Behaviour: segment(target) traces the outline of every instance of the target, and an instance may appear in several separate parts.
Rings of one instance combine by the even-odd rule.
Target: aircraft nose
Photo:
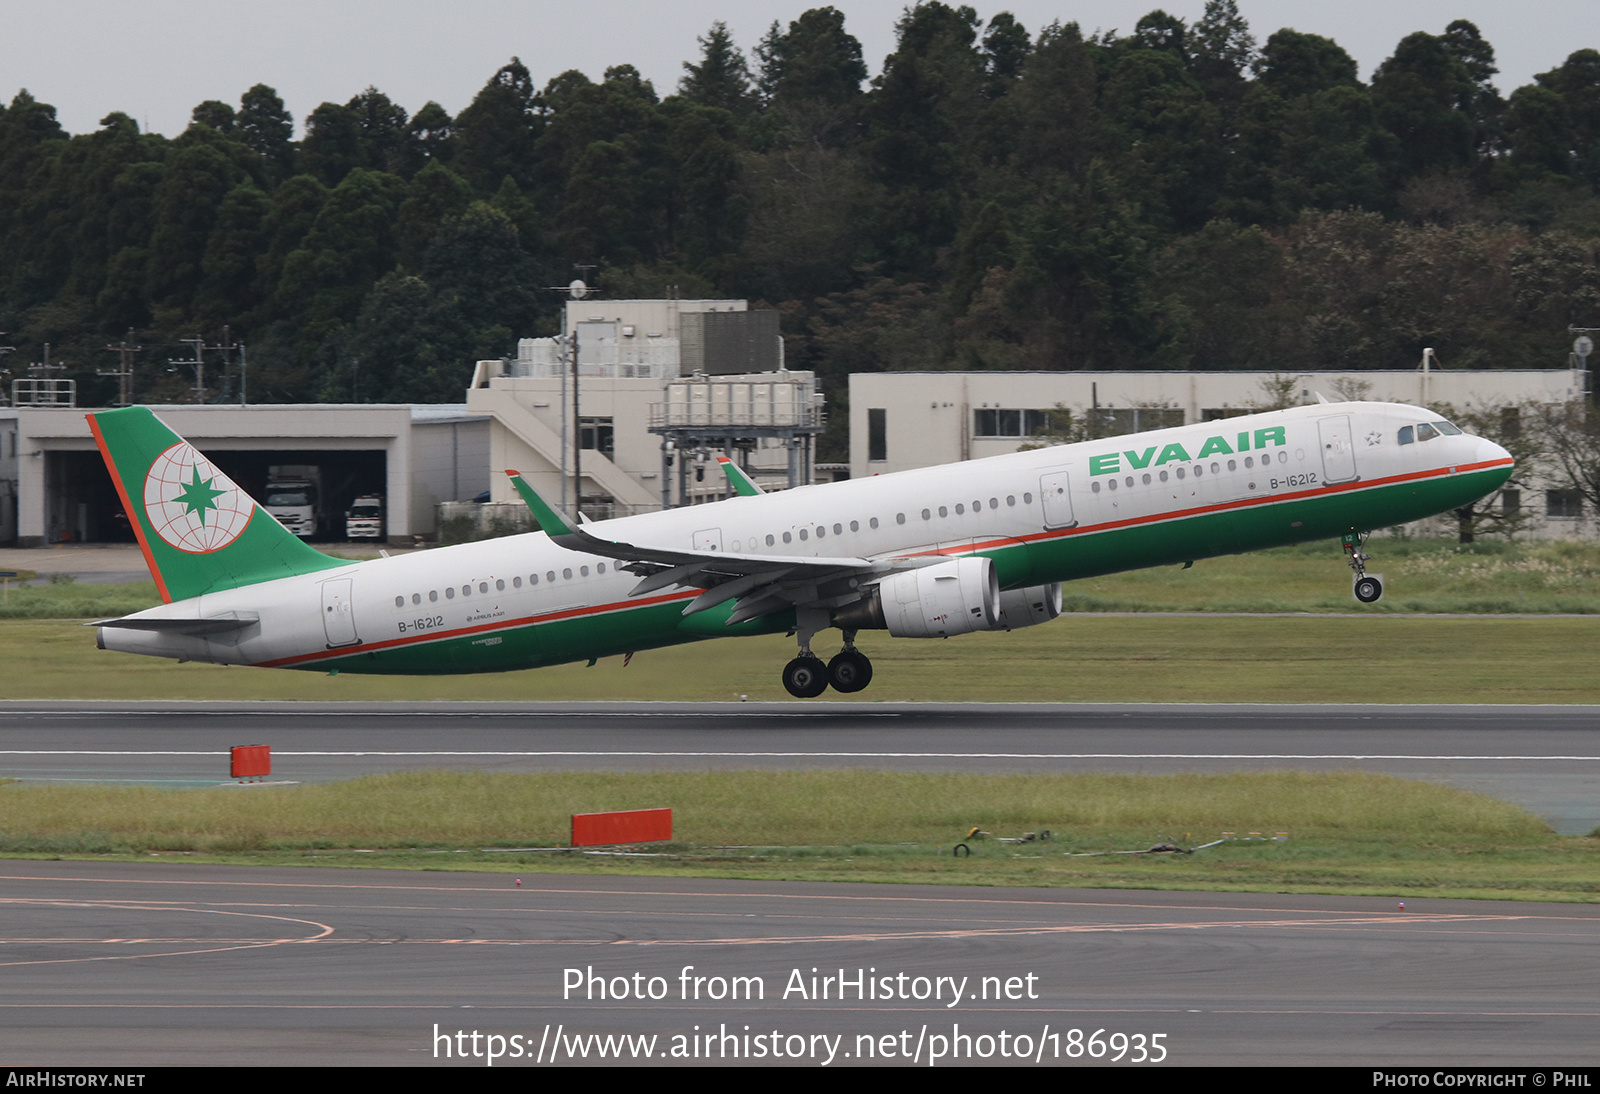
[[[1476,462],[1483,464],[1495,464],[1510,460],[1514,463],[1514,459],[1508,451],[1500,445],[1483,438],[1478,438]]]

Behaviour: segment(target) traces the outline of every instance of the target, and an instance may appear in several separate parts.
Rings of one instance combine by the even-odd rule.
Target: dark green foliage
[[[249,343],[253,398],[458,399],[474,358],[511,353],[516,339],[553,330],[557,300],[544,288],[591,264],[608,294],[743,296],[781,310],[791,364],[817,368],[837,409],[850,370],[930,368],[1408,368],[1427,344],[1453,367],[1559,365],[1570,325],[1600,316],[1600,50],[1581,47],[1526,87],[1497,91],[1494,48],[1465,20],[1403,38],[1366,86],[1351,56],[1333,41],[1284,27],[1258,45],[1235,0],[1209,0],[1195,22],[1151,10],[1124,36],[1053,23],[1032,34],[1008,13],[931,0],[908,6],[875,82],[841,10],[818,6],[769,29],[747,58],[727,25],[712,24],[675,93],[663,99],[632,65],[545,78],[512,57],[455,118],[431,101],[412,114],[374,87],[294,120],[268,84],[195,106],[190,127],[171,141],[114,112],[87,134],[64,134],[52,108],[20,90],[0,112],[0,327],[32,359],[48,340],[89,404],[112,390],[95,375],[107,337],[143,342],[140,397],[183,398],[183,380],[153,363],[183,353],[175,339],[231,333]]]

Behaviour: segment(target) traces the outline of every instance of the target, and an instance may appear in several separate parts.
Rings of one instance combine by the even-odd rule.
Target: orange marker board
[[[574,847],[633,843],[670,841],[672,837],[672,809],[663,808],[571,815],[571,843]]]

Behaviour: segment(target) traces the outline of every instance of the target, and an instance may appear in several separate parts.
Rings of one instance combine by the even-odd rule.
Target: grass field
[[[0,787],[0,855],[100,857],[484,870],[675,874],[728,877],[1018,885],[1218,889],[1593,901],[1600,898],[1600,877],[1592,867],[1600,839],[1553,836],[1538,819],[1511,805],[1466,792],[1369,773],[1140,776],[1094,775],[1006,776],[750,771],[688,774],[567,773],[518,775],[441,772],[376,776],[340,784],[177,791],[144,788],[13,784]],[[565,846],[572,812],[665,806],[674,808],[675,843],[633,849],[650,857],[599,857],[575,852],[533,853],[505,849]],[[1255,831],[1267,839],[1234,841],[1188,854],[1089,854],[1146,848],[1165,840],[1189,847]],[[1050,841],[1008,845],[999,839],[1049,829]],[[958,841],[973,853],[956,858]]]
[[[876,670],[871,688],[853,697],[827,692],[830,701],[1149,701],[1469,703],[1600,703],[1600,681],[1592,651],[1600,640],[1600,617],[1114,615],[1076,614],[1012,633],[981,633],[940,641],[891,639],[880,631],[860,636]],[[595,700],[692,701],[790,700],[777,678],[795,643],[782,635],[707,642],[641,653],[624,669],[621,657],[530,671],[476,676],[382,677],[189,664],[96,650],[93,630],[74,621],[0,620],[0,699],[351,700]]]

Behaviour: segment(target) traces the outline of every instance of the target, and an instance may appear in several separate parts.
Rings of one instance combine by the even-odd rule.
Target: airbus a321
[[[365,561],[330,558],[291,534],[206,458],[142,406],[87,416],[165,604],[98,625],[100,648],[186,660],[341,672],[423,674],[514,670],[618,655],[716,637],[791,631],[800,649],[781,674],[785,688],[798,698],[862,690],[872,680],[872,664],[855,643],[863,630],[928,639],[1038,625],[1060,615],[1062,581],[1343,536],[1358,600],[1370,603],[1383,596],[1382,577],[1365,572],[1365,530],[1409,522],[1474,502],[1504,484],[1514,469],[1509,453],[1418,406],[1350,401],[1310,406],[764,494],[732,464],[724,464],[736,496],[716,503],[591,523],[574,523],[543,500],[515,470],[508,473],[542,531]],[[820,633],[841,630],[843,647],[825,663],[812,647]]]

